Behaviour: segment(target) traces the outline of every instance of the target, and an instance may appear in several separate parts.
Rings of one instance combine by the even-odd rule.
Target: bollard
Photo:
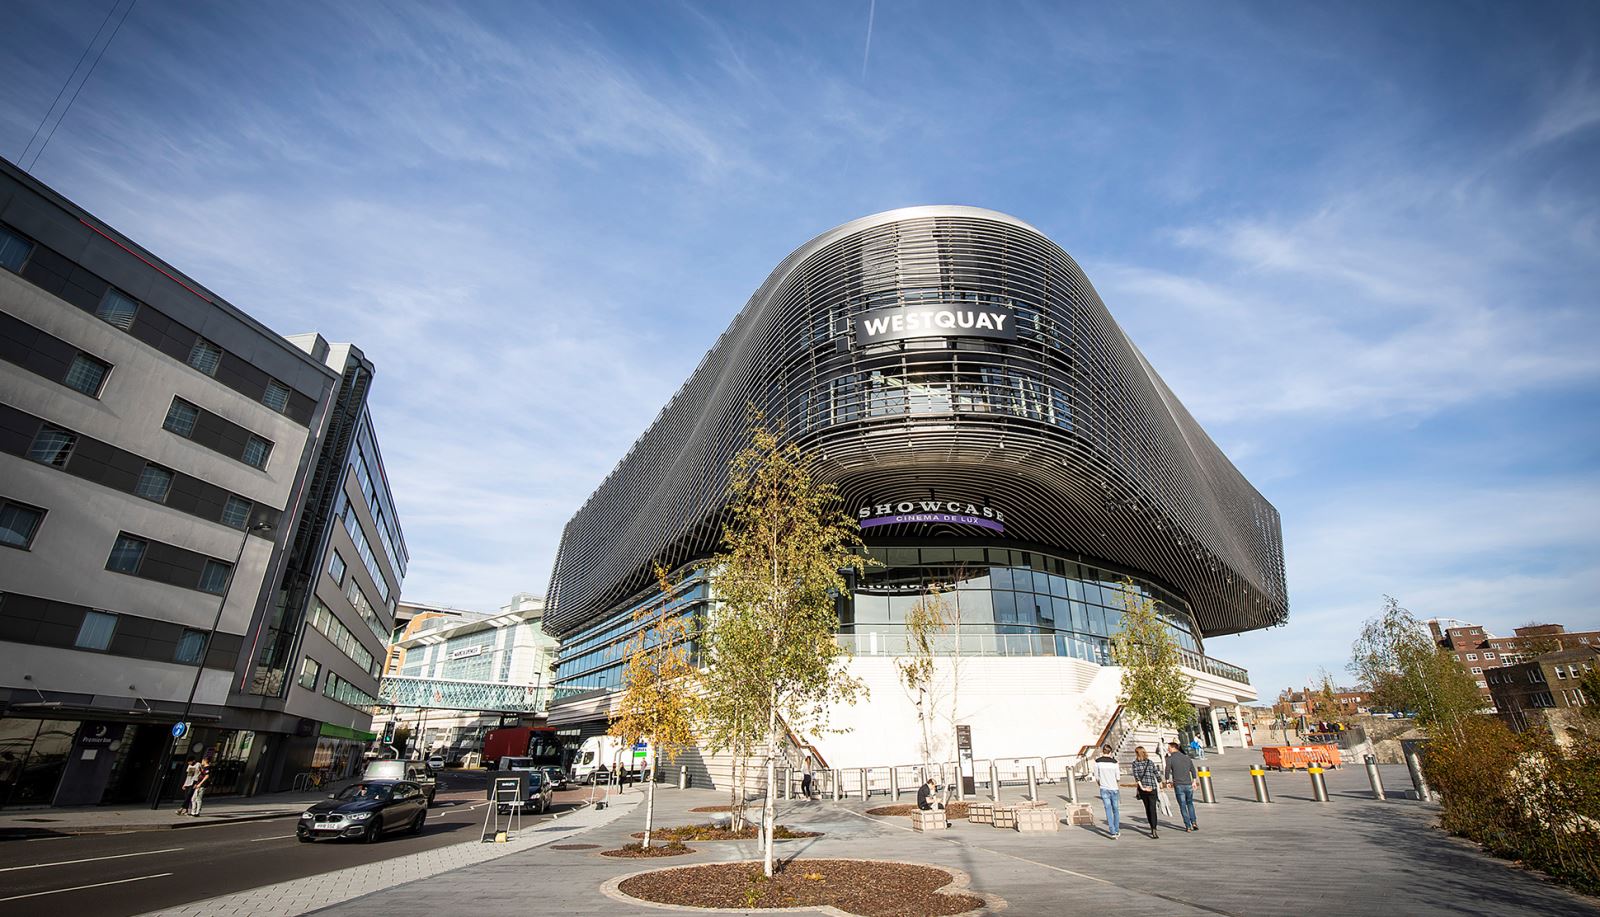
[[[1063,778],[1067,782],[1068,798],[1068,802],[1074,805],[1078,804],[1079,800],[1076,776],[1070,766],[1066,771]]]
[[[893,800],[897,803],[900,793],[898,778],[898,767],[891,766],[890,771],[890,793]]]
[[[680,772],[678,776],[678,787],[680,790],[688,788],[688,774],[686,766],[680,766]]]
[[[1405,761],[1414,789],[1417,799],[1421,801],[1428,801],[1431,797],[1431,791],[1425,779],[1422,769],[1420,759],[1414,750],[1408,750],[1405,754]]]
[[[832,794],[834,801],[839,801],[843,798],[842,793],[842,772],[838,769],[832,769],[830,772],[830,781],[832,785]]]
[[[1314,764],[1309,766],[1307,770],[1310,780],[1313,794],[1315,801],[1325,803],[1329,801],[1324,772],[1320,766]]]
[[[859,768],[860,792],[860,799],[866,801],[869,796],[869,768]]]
[[[1369,755],[1364,756],[1366,770],[1374,797],[1379,800],[1385,800],[1386,796],[1383,786],[1381,776],[1375,755]]]
[[[998,770],[996,765],[991,759],[990,770],[990,781],[991,799],[997,802],[999,801],[999,787]]]
[[[1030,765],[1027,769],[1028,788],[1029,800],[1034,802],[1038,801],[1038,792],[1037,781],[1034,767]]]
[[[1251,766],[1250,772],[1257,802],[1266,804],[1271,802],[1270,792],[1265,777],[1265,770],[1257,766]]]
[[[1209,804],[1216,804],[1217,800],[1212,779],[1212,772],[1207,768],[1202,767],[1197,770],[1197,775],[1200,786],[1201,802]]]

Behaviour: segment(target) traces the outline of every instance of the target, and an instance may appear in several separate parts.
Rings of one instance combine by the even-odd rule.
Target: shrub
[[[1437,735],[1429,743],[1424,762],[1425,775],[1442,797],[1441,821],[1446,830],[1481,843],[1490,853],[1522,861],[1588,893],[1600,893],[1600,744],[1589,742],[1562,749],[1545,732],[1511,733],[1497,718],[1471,717],[1455,734]]]

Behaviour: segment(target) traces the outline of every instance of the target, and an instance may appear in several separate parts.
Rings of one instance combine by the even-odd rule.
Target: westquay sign
[[[1016,340],[1013,312],[1008,307],[989,305],[929,304],[925,305],[899,306],[867,311],[856,318],[854,329],[855,341],[857,346],[911,338],[938,337],[976,337],[1007,340]]]
[[[875,504],[861,507],[857,511],[858,523],[862,529],[895,524],[949,524],[974,526],[998,533],[1004,533],[1004,516],[1002,512],[986,505],[962,501],[917,500]]]

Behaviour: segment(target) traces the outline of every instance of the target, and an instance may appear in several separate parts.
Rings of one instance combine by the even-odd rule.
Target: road
[[[250,822],[112,834],[9,840],[0,842],[0,915],[91,914],[101,917],[122,917],[313,874],[351,867],[456,843],[478,842],[484,817],[486,775],[480,773],[445,772],[424,830],[418,835],[391,833],[374,845],[348,841],[299,842],[294,835],[295,817]],[[560,792],[553,813],[573,808],[583,792]],[[550,819],[549,815],[525,819],[530,825]]]

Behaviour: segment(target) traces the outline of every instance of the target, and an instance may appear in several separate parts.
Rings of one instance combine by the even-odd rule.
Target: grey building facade
[[[281,692],[277,722],[264,719],[264,705],[238,704],[253,675],[259,634],[277,606],[294,557],[286,550],[308,527],[305,497],[325,454],[344,380],[323,358],[279,335],[11,164],[0,160],[0,806],[140,802],[173,778],[174,766],[189,751],[212,756],[218,793],[268,789],[274,761],[293,760],[294,745],[314,744],[324,722],[352,728],[347,704],[336,710]],[[175,743],[170,732],[188,707],[188,733]],[[376,676],[355,683],[368,695],[376,694]],[[381,657],[382,639],[368,640]]]

